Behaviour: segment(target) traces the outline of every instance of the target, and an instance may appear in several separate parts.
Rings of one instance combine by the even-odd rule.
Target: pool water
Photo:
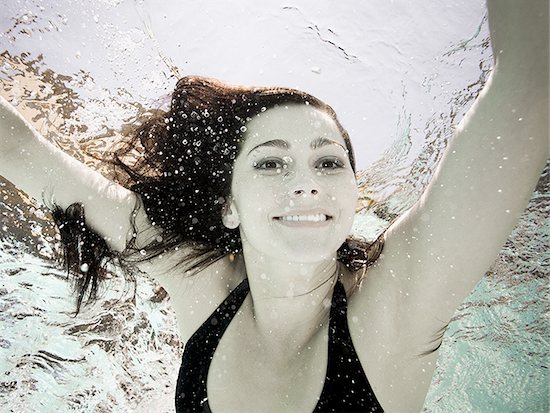
[[[102,0],[97,2],[59,1],[54,5],[32,0],[3,4],[4,16],[0,21],[0,92],[47,138],[72,155],[94,167],[100,167],[93,158],[124,133],[149,108],[165,108],[178,75],[202,74],[237,83],[283,85],[307,90],[332,104],[350,133],[356,151],[361,198],[353,231],[371,240],[419,198],[461,117],[482,88],[492,63],[483,1],[417,2],[398,1],[360,5],[297,1],[259,6],[250,0],[231,5],[227,2],[161,1]],[[58,237],[46,213],[8,183],[0,179],[0,411],[173,412],[173,395],[182,350],[169,300],[162,299],[153,281],[139,275],[135,293],[115,277],[100,300],[73,318],[74,303],[64,271],[53,259],[59,250]],[[525,213],[487,273],[456,313],[444,337],[430,391],[424,406],[425,412],[549,412],[548,338],[549,178],[547,166]]]

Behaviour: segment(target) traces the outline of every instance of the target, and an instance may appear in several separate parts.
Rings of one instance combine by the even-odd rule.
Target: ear
[[[238,213],[231,197],[232,196],[228,196],[222,210],[222,221],[225,227],[229,229],[235,229],[240,225],[240,221]]]

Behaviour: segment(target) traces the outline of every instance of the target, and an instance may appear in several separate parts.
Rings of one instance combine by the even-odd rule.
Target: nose
[[[300,174],[301,175],[292,181],[290,188],[290,193],[291,197],[298,197],[310,195],[314,196],[319,194],[320,187],[318,183],[310,177]]]
[[[297,189],[293,191],[293,195],[298,196],[299,196],[306,193],[308,191],[300,189]],[[316,195],[318,194],[318,190],[314,188],[310,190],[310,191],[312,195]]]

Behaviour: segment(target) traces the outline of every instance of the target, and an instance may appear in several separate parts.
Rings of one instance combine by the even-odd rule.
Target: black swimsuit
[[[347,323],[347,301],[344,287],[338,279],[333,294],[329,326],[328,363],[324,386],[314,412],[383,412],[366,377],[353,345]],[[192,336],[185,346],[178,378],[176,392],[176,412],[210,412],[207,397],[206,385],[208,372],[213,355],[223,334],[245,299],[249,291],[248,279],[244,279],[228,296]]]

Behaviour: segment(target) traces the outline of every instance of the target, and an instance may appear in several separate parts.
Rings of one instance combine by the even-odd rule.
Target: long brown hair
[[[330,106],[311,95],[295,89],[276,87],[255,87],[231,85],[209,78],[198,76],[186,76],[178,81],[172,96],[170,109],[165,112],[158,112],[145,121],[112,152],[107,160],[114,168],[116,180],[139,196],[150,222],[163,231],[162,239],[152,241],[146,248],[140,248],[141,254],[136,254],[135,244],[130,242],[124,254],[118,255],[101,248],[106,262],[115,258],[124,264],[131,261],[148,259],[178,247],[185,247],[189,253],[180,264],[184,272],[196,273],[229,253],[236,254],[243,250],[238,229],[227,229],[222,222],[222,211],[230,193],[233,164],[240,150],[247,122],[260,113],[275,106],[295,103],[310,105],[329,114],[338,127],[344,139],[352,167],[355,173],[355,157],[348,134],[338,120],[334,111]],[[337,259],[354,272],[371,264],[380,254],[383,244],[382,237],[370,244],[361,239],[349,237],[337,251]],[[89,299],[94,299],[97,291],[97,280],[105,276],[105,265],[87,265],[87,274],[79,279],[89,280],[77,286],[78,310],[87,290]],[[82,268],[77,255],[65,249],[69,271],[80,273]],[[70,239],[63,239],[66,247],[75,243]],[[63,225],[67,224],[58,210],[58,219]],[[89,274],[93,266],[95,274]]]

